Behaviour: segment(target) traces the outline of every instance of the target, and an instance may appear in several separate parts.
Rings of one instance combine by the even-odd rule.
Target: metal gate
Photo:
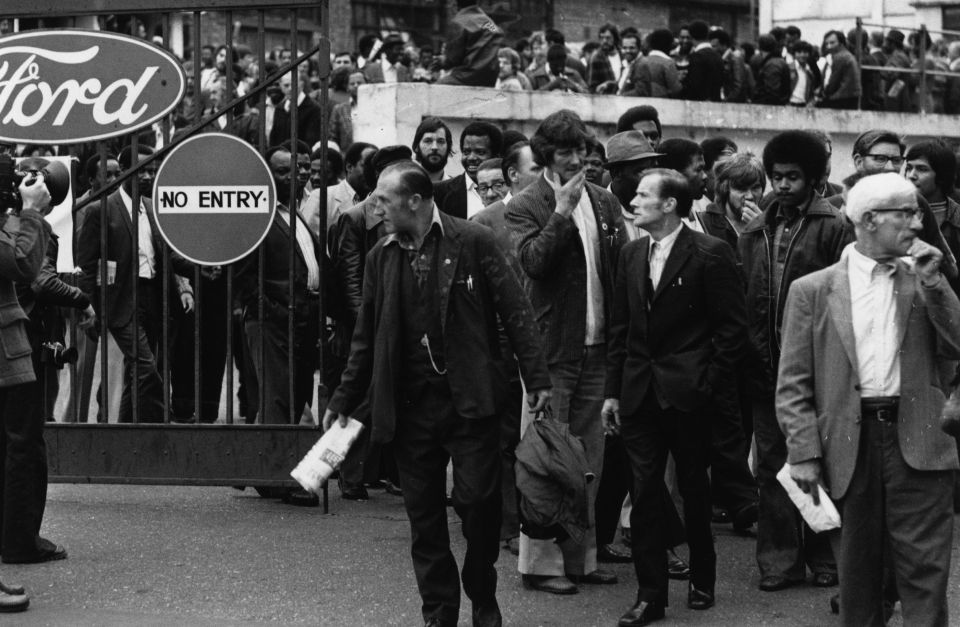
[[[186,278],[192,284],[196,306],[193,318],[193,412],[199,424],[178,424],[171,419],[171,378],[181,373],[171,371],[171,310],[181,305],[170,296],[171,252],[164,243],[155,256],[162,294],[162,329],[155,364],[162,379],[163,423],[145,423],[136,367],[125,384],[132,394],[130,423],[121,425],[110,413],[109,382],[123,371],[109,359],[108,340],[112,333],[107,313],[107,289],[99,290],[100,410],[95,423],[79,411],[83,385],[70,386],[72,414],[45,425],[51,482],[275,486],[294,486],[288,473],[319,436],[318,425],[301,424],[301,412],[294,409],[292,376],[288,388],[290,409],[287,424],[264,424],[264,376],[245,382],[258,387],[256,419],[242,420],[236,408],[235,341],[242,332],[234,311],[235,264],[223,268],[227,306],[204,310],[204,282],[199,265]],[[25,27],[88,27],[120,25],[135,37],[154,34],[166,49],[192,51],[193,103],[201,101],[201,50],[206,38],[227,47],[226,86],[236,85],[231,55],[244,24],[256,34],[246,36],[259,68],[259,79],[243,96],[227,95],[211,113],[195,104],[186,127],[172,139],[172,114],[165,117],[159,130],[162,146],[148,157],[138,161],[139,130],[129,138],[134,162],[109,187],[103,186],[74,208],[74,216],[89,204],[101,216],[99,285],[108,285],[107,198],[119,185],[159,161],[179,143],[217,123],[219,117],[232,124],[237,106],[255,99],[259,117],[256,143],[262,155],[268,149],[265,128],[267,89],[284,75],[314,60],[319,86],[319,103],[323,113],[320,131],[322,164],[326,168],[327,86],[329,71],[328,0],[153,0],[102,0],[70,4],[59,0],[5,0],[1,16]],[[221,404],[215,424],[200,424],[203,371],[223,367],[226,404]],[[206,317],[222,320],[227,347],[221,363],[204,357],[208,343],[201,333],[201,323]],[[138,294],[139,212],[132,212],[132,286],[134,338],[139,338]],[[254,374],[263,372],[264,246],[258,248],[257,299],[260,349]],[[287,346],[294,344],[294,281],[295,229],[290,229]],[[293,51],[289,60],[281,59],[276,70],[266,76],[268,37]],[[99,155],[99,182],[107,181],[108,142],[100,141],[92,154]],[[322,251],[326,230],[326,195],[320,192],[318,240]],[[323,257],[320,253],[319,337],[324,337]],[[297,163],[297,105],[290,107],[293,164]],[[322,382],[316,392],[319,424],[326,401],[326,392]],[[67,334],[75,347],[83,336],[73,324]],[[73,156],[92,152],[88,146],[65,146]],[[298,102],[299,80],[291,80],[290,102]],[[139,191],[132,185],[132,207],[139,207]],[[318,345],[316,369],[323,373],[323,355]],[[287,366],[291,374],[297,365],[291,348]],[[133,361],[139,359],[139,341],[133,341]],[[296,176],[292,176],[290,197],[296,198]],[[77,365],[71,366],[71,381],[77,382]],[[314,40],[304,49],[303,38]],[[275,26],[283,19],[286,29]]]

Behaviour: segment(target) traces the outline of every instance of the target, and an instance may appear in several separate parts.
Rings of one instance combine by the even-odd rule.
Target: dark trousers
[[[904,624],[912,626],[948,626],[947,592],[953,532],[952,499],[953,471],[919,471],[907,466],[900,449],[896,424],[865,420],[861,424],[859,452],[850,485],[838,507],[842,520],[839,565],[841,623],[851,626],[883,626],[882,604],[884,593],[884,551],[891,551],[892,563],[902,607]]]
[[[158,279],[146,280],[140,278],[135,314],[139,326],[135,335],[133,318],[124,325],[110,328],[110,332],[123,354],[123,388],[121,397],[119,422],[128,423],[133,421],[132,400],[133,395],[131,383],[135,375],[138,397],[138,422],[163,422],[163,384],[158,370],[156,357],[161,333],[161,319],[162,303],[160,296]],[[134,359],[134,345],[138,347],[138,356]]]
[[[36,381],[0,389],[0,418],[2,425],[0,436],[0,453],[3,457],[0,467],[0,520],[2,524],[2,543],[0,551],[7,558],[27,558],[35,555],[39,548],[39,534],[45,507],[47,488],[47,463],[45,443],[43,437],[44,419],[42,410],[41,387]],[[35,350],[33,357],[34,370],[39,371],[42,366]]]
[[[498,557],[501,510],[499,445],[500,433],[498,417],[467,419],[459,415],[453,405],[449,390],[428,386],[417,401],[408,403],[399,408],[394,447],[404,501],[411,528],[413,565],[422,602],[423,619],[436,618],[444,625],[456,625],[460,606],[460,579],[450,546],[446,506],[446,467],[451,458],[453,465],[453,505],[462,522],[462,530],[467,546],[461,574],[464,590],[475,608],[495,603],[497,575],[494,565]]]
[[[825,534],[814,534],[803,521],[798,511],[775,476],[787,461],[786,441],[776,418],[773,398],[765,399],[754,399],[752,408],[758,456],[759,514],[757,529],[757,561],[761,577],[768,576],[782,576],[794,581],[804,580],[806,575],[805,563],[815,573],[836,573],[836,565],[829,541]]]
[[[719,405],[711,421],[713,431],[710,453],[711,485],[713,504],[735,513],[758,501],[758,490],[756,481],[748,465],[748,446],[739,409],[739,399],[730,398],[730,402]]]
[[[632,549],[638,584],[638,599],[667,605],[668,579],[666,550],[670,548],[667,514],[663,496],[665,490],[663,480],[668,452],[673,455],[680,492],[683,498],[687,538],[690,550],[691,584],[701,590],[713,592],[716,575],[716,556],[711,528],[710,487],[706,469],[710,442],[710,428],[705,417],[697,413],[682,412],[674,408],[662,408],[651,389],[636,414],[622,417],[621,432],[633,473],[633,505],[631,513]]]
[[[606,435],[604,442],[603,469],[595,503],[595,514],[597,546],[601,547],[614,541],[624,499],[629,492],[633,482],[629,458],[621,436],[617,435]]]
[[[500,540],[507,540],[518,537],[520,532],[519,509],[519,494],[516,487],[516,475],[515,471],[516,455],[515,451],[520,439],[520,430],[521,414],[524,401],[523,388],[520,381],[511,382],[509,399],[500,420],[501,487],[502,497],[502,519],[500,535]]]
[[[317,357],[317,317],[309,316],[297,321],[294,330],[294,371],[290,371],[289,364],[290,346],[287,324],[283,321],[264,320],[262,326],[257,320],[248,320],[245,324],[245,331],[257,378],[262,376],[264,384],[264,409],[263,424],[291,424],[291,408],[293,413],[292,424],[298,424],[304,409],[312,400]],[[263,347],[262,362],[256,358],[261,348],[260,343],[261,326],[263,335]],[[291,377],[293,384],[293,397],[291,401],[289,388]],[[257,380],[247,381],[247,385],[259,385]]]

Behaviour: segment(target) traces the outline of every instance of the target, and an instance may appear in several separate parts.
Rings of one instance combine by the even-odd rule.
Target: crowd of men
[[[656,108],[641,104],[622,113],[615,134],[603,144],[572,110],[549,112],[530,138],[487,121],[471,121],[456,138],[444,119],[425,118],[408,145],[379,146],[351,139],[358,85],[366,81],[434,80],[456,84],[487,84],[491,59],[500,59],[498,81],[549,89],[762,102],[768,64],[809,73],[802,102],[792,102],[796,77],[781,103],[849,107],[864,99],[865,75],[843,50],[843,33],[828,33],[826,81],[813,78],[814,54],[795,28],[761,37],[758,63],[731,47],[729,36],[697,21],[675,35],[603,28],[599,48],[583,64],[558,43],[502,48],[485,15],[469,5],[458,12],[443,71],[403,64],[403,41],[387,37],[359,73],[352,53],[334,56],[350,98],[331,110],[331,138],[323,138],[307,71],[282,80],[267,121],[245,105],[217,129],[251,140],[266,126],[266,159],[276,183],[279,211],[259,250],[228,268],[195,266],[164,248],[150,210],[155,161],[118,186],[109,178],[170,140],[159,127],[150,139],[84,162],[90,193],[107,188],[106,210],[92,202],[75,214],[77,286],[57,277],[55,239],[43,225],[51,198],[35,191],[46,163],[39,155],[24,163],[23,210],[5,215],[0,238],[0,403],[4,416],[3,563],[63,560],[67,551],[39,535],[46,489],[41,427],[56,397],[54,365],[40,360],[42,343],[64,338],[62,306],[81,312],[78,415],[86,419],[100,319],[119,351],[124,374],[102,383],[95,396],[102,417],[111,396],[119,397],[119,421],[132,421],[135,385],[138,421],[163,422],[166,399],[176,421],[218,421],[225,369],[238,368],[240,417],[273,425],[309,419],[320,352],[324,355],[321,380],[333,392],[322,425],[353,416],[368,425],[338,473],[342,498],[363,501],[377,488],[402,497],[412,529],[412,555],[425,625],[456,625],[463,586],[477,625],[501,625],[495,564],[502,550],[516,555],[524,587],[546,594],[575,594],[581,586],[618,584],[605,562],[633,562],[638,592],[619,625],[641,626],[665,617],[669,578],[688,580],[687,608],[705,611],[714,605],[718,563],[711,523],[756,532],[760,591],[774,592],[798,585],[841,588],[830,603],[845,625],[884,624],[900,600],[907,625],[947,625],[946,588],[951,555],[957,444],[938,424],[960,360],[960,220],[956,153],[942,141],[906,144],[894,131],[867,129],[853,143],[854,174],[839,183],[830,180],[831,141],[824,133],[795,130],[775,135],[757,157],[726,137],[665,137]],[[788,462],[792,480],[815,500],[831,496],[845,521],[839,532],[812,533],[776,476]],[[552,499],[545,449],[564,450],[570,496]],[[459,514],[468,546],[460,574],[449,545],[446,506]],[[223,102],[217,76],[196,81],[197,101]],[[316,505],[316,497],[299,490],[261,490],[293,504]],[[22,589],[0,586],[0,609],[26,607]],[[754,80],[740,92],[725,69],[750,64]],[[291,80],[297,80],[298,142],[290,134]],[[226,315],[233,316],[234,364],[227,364]],[[521,79],[522,53],[543,64]],[[835,77],[850,70],[854,85],[834,90]],[[172,362],[169,393],[162,378],[164,352]],[[200,371],[194,377],[193,346],[201,343]],[[317,143],[335,141],[324,165]],[[446,176],[455,154],[464,173]],[[453,462],[453,491],[446,493],[447,466]],[[195,379],[202,385],[199,408],[193,404]],[[747,461],[755,439],[755,470]],[[192,336],[198,306],[200,337]]]

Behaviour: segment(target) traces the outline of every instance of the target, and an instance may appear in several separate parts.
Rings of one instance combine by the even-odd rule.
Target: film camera
[[[60,341],[49,341],[43,343],[41,347],[41,362],[49,363],[55,366],[58,370],[63,368],[66,364],[75,364],[78,359],[78,350],[74,347],[66,348]]]
[[[41,158],[30,158],[24,159],[18,164],[13,156],[6,154],[0,154],[0,213],[10,212],[18,214],[23,205],[19,190],[20,183],[26,178],[42,174],[49,193],[51,197],[51,207],[63,202],[69,192],[70,184],[70,173],[62,163]]]

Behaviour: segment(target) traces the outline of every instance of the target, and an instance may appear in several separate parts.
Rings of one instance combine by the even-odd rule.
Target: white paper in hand
[[[839,528],[841,524],[840,516],[836,508],[824,490],[818,485],[820,505],[814,505],[812,496],[802,491],[790,475],[790,464],[785,464],[777,475],[777,479],[784,488],[788,495],[800,512],[805,521],[813,531],[819,533],[827,530]]]
[[[335,469],[339,467],[353,443],[359,435],[363,428],[362,423],[349,417],[347,427],[341,427],[339,421],[334,421],[333,425],[326,431],[290,474],[305,490],[317,494],[321,491],[322,484],[328,479]]]

